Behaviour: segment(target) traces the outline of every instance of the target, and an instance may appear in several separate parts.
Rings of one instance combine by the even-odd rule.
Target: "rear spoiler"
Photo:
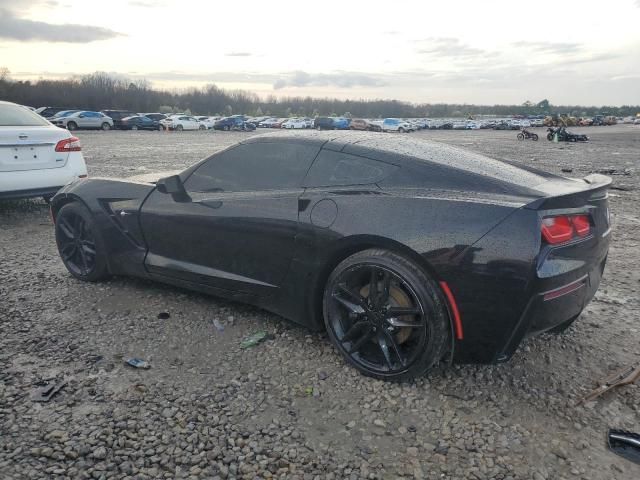
[[[590,202],[607,198],[607,191],[612,182],[611,178],[607,176],[599,174],[590,174],[582,179],[583,185],[576,181],[575,189],[569,193],[562,193],[558,195],[550,195],[544,196],[526,205],[525,208],[537,210],[541,210],[561,208],[578,208],[583,207]],[[567,184],[559,185],[559,191],[568,190]],[[549,190],[553,190],[553,182],[550,182],[551,186]]]

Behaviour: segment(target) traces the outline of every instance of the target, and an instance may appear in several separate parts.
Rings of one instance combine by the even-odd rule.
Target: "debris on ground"
[[[562,167],[561,172],[566,173],[571,173],[573,172],[573,168],[563,168]]]
[[[592,401],[615,387],[632,384],[640,378],[640,364],[627,367],[613,374],[599,382],[597,387],[577,402],[577,406],[587,402]]]
[[[241,343],[241,348],[246,349],[257,345],[267,340],[271,340],[275,339],[275,336],[264,331],[259,331],[245,338]]]
[[[611,167],[605,167],[607,168],[598,169],[591,172],[589,173],[596,173],[608,175],[630,176],[631,175],[631,171],[627,168],[619,169]]]
[[[36,389],[31,393],[31,399],[36,402],[47,402],[56,394],[67,384],[67,380],[62,380],[62,381],[54,383],[47,384]]]
[[[219,332],[223,332],[225,328],[223,324],[221,323],[219,319],[215,318],[214,317],[213,323],[215,327]]]
[[[628,191],[632,191],[636,188],[630,185],[620,184],[612,184],[609,188],[611,189],[609,190]]]
[[[636,463],[640,464],[640,434],[623,430],[610,429],[608,433],[608,443],[610,450],[620,456]]]
[[[165,320],[170,318],[170,314],[167,312],[160,312],[157,316],[157,318],[161,320]]]
[[[124,360],[125,364],[132,367],[142,369],[147,369],[152,368],[150,364],[144,360],[137,358],[128,358]]]

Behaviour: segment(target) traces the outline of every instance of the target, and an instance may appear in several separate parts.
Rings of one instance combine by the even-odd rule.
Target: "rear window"
[[[47,121],[39,115],[21,106],[13,104],[0,104],[0,126],[18,126],[22,127],[27,126],[46,126],[50,124]]]

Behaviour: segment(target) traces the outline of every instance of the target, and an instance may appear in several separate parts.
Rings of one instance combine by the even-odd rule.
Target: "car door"
[[[87,127],[90,128],[99,128],[101,127],[102,119],[101,115],[97,112],[85,112],[86,117],[84,118],[87,122]]]
[[[199,121],[196,118],[192,117],[188,117],[188,121],[190,125],[190,128],[188,129],[194,130],[198,130],[200,125]]]
[[[293,255],[298,224],[298,200],[303,191],[302,180],[320,147],[304,143],[260,142],[238,145],[214,155],[202,163],[183,183],[188,197],[173,197],[155,190],[143,205],[140,213],[141,225],[148,247],[145,265],[150,274],[173,278],[229,291],[241,292],[258,296],[268,296],[280,287],[288,270]]]

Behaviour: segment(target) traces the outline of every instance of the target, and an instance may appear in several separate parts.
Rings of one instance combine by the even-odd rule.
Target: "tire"
[[[536,134],[532,134],[531,138],[532,138],[533,141],[538,141],[539,139],[538,135]]]
[[[160,124],[159,123],[157,130],[159,131],[163,131],[164,129],[164,127]]]
[[[553,141],[553,139],[554,135],[552,133],[548,133],[547,136],[547,140],[549,141]]]
[[[175,127],[176,132],[177,131],[183,131],[184,128],[183,125],[179,124]]]
[[[105,122],[101,125],[101,129],[104,131],[108,131],[112,128],[110,124],[106,122]]]
[[[350,256],[337,265],[327,280],[323,297],[323,313],[326,329],[333,344],[347,362],[365,375],[384,380],[401,381],[411,379],[424,374],[439,362],[446,350],[450,339],[450,325],[447,310],[437,285],[425,271],[406,258],[396,253],[381,249],[369,249]],[[397,309],[402,309],[405,315],[399,315]],[[371,299],[371,291],[379,292]],[[391,313],[396,308],[396,317]]]
[[[517,134],[517,139],[521,141],[524,140],[525,137],[524,136],[522,133],[518,133],[520,134]]]
[[[67,127],[68,130],[70,131],[74,131],[78,129],[78,127],[76,123],[71,121],[72,122],[68,122]]]
[[[203,125],[200,125],[199,128],[200,131],[204,130],[207,128]]]
[[[131,130],[138,131],[136,130],[140,130],[139,129],[137,125],[133,125],[131,128]]]
[[[106,257],[106,250],[91,214],[84,206],[77,202],[64,205],[58,212],[55,223],[55,235],[59,253],[64,264],[68,271],[77,279],[90,282],[101,280],[109,276]]]
[[[230,130],[230,126],[227,125],[226,124],[223,128],[224,131],[228,131]]]
[[[405,132],[404,128],[400,127],[398,130],[399,133],[403,133]]]

